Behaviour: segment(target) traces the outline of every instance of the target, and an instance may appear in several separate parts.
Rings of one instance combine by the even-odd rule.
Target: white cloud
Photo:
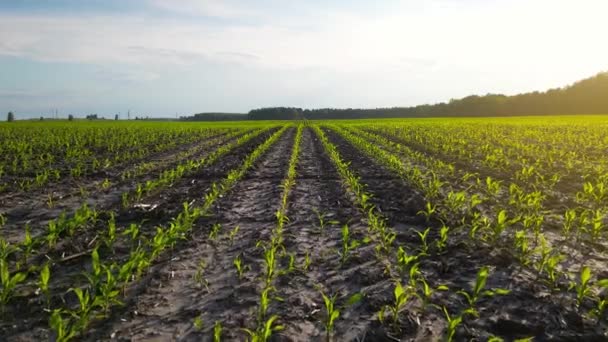
[[[248,6],[248,2],[244,3],[238,3],[237,1],[221,0],[151,0],[150,4],[164,10],[166,10],[182,14],[207,16],[227,19],[252,18],[256,18],[265,17],[264,12]]]
[[[604,43],[604,18],[608,5],[604,0],[582,0],[576,3],[564,0],[462,1],[435,0],[429,3],[406,1],[383,11],[374,10],[373,16],[362,10],[327,9],[320,5],[299,5],[292,1],[271,1],[287,8],[256,7],[249,2],[244,4],[234,1],[150,0],[152,5],[172,13],[164,18],[133,13],[112,16],[90,15],[83,17],[74,14],[52,15],[0,14],[0,55],[18,56],[42,61],[83,63],[101,66],[103,77],[118,81],[154,81],[166,74],[174,74],[209,64],[244,67],[255,71],[255,76],[272,73],[289,79],[277,79],[267,83],[264,89],[254,88],[259,79],[240,80],[246,76],[223,75],[225,79],[213,82],[243,82],[256,91],[302,99],[324,93],[323,103],[330,105],[330,96],[337,98],[336,105],[348,105],[349,101],[364,101],[374,106],[408,104],[447,99],[472,93],[497,92],[514,92],[558,86],[608,68],[608,47]],[[210,73],[205,70],[196,70],[201,74]],[[123,66],[116,72],[115,64]]]

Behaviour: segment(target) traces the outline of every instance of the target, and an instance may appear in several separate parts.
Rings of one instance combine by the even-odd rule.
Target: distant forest
[[[318,109],[306,109],[291,107],[272,107],[251,110],[246,116],[242,114],[229,114],[215,113],[210,117],[200,113],[188,119],[193,120],[236,120],[240,119],[261,120],[324,119],[396,118],[425,117],[450,117],[513,116],[575,114],[608,114],[608,71],[563,88],[551,89],[544,92],[533,92],[509,96],[498,94],[488,94],[484,96],[473,95],[460,99],[454,99],[446,103],[441,103],[430,105],[421,105],[413,107],[402,107],[367,109],[336,109],[332,108]]]

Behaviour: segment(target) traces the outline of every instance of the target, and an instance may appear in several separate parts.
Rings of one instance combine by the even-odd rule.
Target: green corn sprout
[[[120,291],[116,288],[118,288],[118,283],[117,278],[113,275],[112,270],[115,267],[109,267],[105,269],[106,273],[105,281],[99,284],[98,289],[98,295],[95,299],[93,305],[101,308],[103,312],[107,315],[112,305],[121,305],[122,303],[118,298]]]
[[[47,307],[48,309],[50,306],[50,294],[49,290],[50,274],[50,270],[49,263],[45,263],[40,272],[40,277],[38,283],[39,288],[41,292],[45,295]]]
[[[608,296],[604,293],[597,298],[596,306],[591,310],[590,315],[596,318],[598,323],[599,323],[605,312],[608,305]],[[608,279],[604,279],[597,281],[596,286],[604,291],[608,290]]]
[[[325,323],[326,337],[326,341],[330,341],[331,334],[333,331],[335,322],[340,315],[340,311],[335,307],[335,303],[337,296],[336,294],[330,296],[326,296],[322,291],[321,294],[325,304],[326,312]]]
[[[126,192],[125,192],[121,194],[121,204],[124,209],[128,208],[129,206],[130,201],[129,198],[129,194]]]
[[[397,265],[402,275],[408,273],[410,269],[411,265],[412,265],[418,260],[418,256],[416,255],[409,255],[401,246],[398,248],[397,257]]]
[[[25,232],[24,241],[20,244],[23,248],[23,264],[27,264],[29,258],[33,250],[34,246],[34,241],[31,236],[29,224],[25,224]]]
[[[497,215],[496,220],[492,227],[492,241],[495,242],[497,241],[502,233],[507,227],[509,223],[506,210],[500,210]]]
[[[48,223],[48,229],[46,239],[48,243],[49,248],[53,248],[55,245],[58,239],[61,232],[60,228],[57,223],[57,221],[53,220]]]
[[[589,283],[591,279],[591,269],[587,266],[582,266],[580,271],[578,283],[574,282],[571,283],[571,288],[574,288],[576,292],[576,304],[578,308],[582,304],[583,300],[589,296],[591,291],[591,288]]]
[[[89,273],[84,273],[87,278],[92,289],[96,289],[101,281],[102,273],[102,264],[101,264],[97,248],[95,248],[91,253],[91,259],[92,271]]]
[[[201,287],[205,287],[208,293],[209,291],[209,283],[207,279],[205,278],[204,274],[206,266],[206,264],[204,260],[200,260],[195,273],[193,277],[196,283]]]
[[[569,238],[573,227],[574,227],[576,221],[577,215],[576,209],[568,209],[564,214],[564,219],[563,226],[562,230],[564,238],[567,239]]]
[[[20,283],[24,282],[28,273],[18,272],[11,276],[9,271],[8,262],[9,261],[5,258],[0,259],[0,260],[0,282],[2,286],[0,290],[0,300],[1,312],[4,313],[6,305],[14,293],[15,289]]]
[[[326,214],[322,213],[316,209],[313,209],[317,217],[319,223],[319,227],[322,234],[325,230],[325,215]]]
[[[279,319],[279,315],[273,315],[265,321],[261,327],[254,331],[247,329],[243,329],[250,337],[250,342],[265,342],[269,340],[273,333],[283,330],[284,326],[275,324],[275,321]]]
[[[517,230],[515,233],[514,244],[515,242],[515,248],[517,253],[517,257],[520,263],[524,266],[530,264],[529,256],[531,252],[528,241],[528,238],[524,230]]]
[[[458,291],[457,293],[465,297],[469,305],[468,309],[473,315],[477,316],[478,314],[475,306],[478,300],[483,297],[492,297],[496,295],[505,295],[511,292],[506,289],[498,289],[484,290],[486,285],[487,279],[489,275],[489,269],[486,265],[478,271],[475,284],[471,292],[463,290]]]
[[[217,223],[212,225],[209,235],[209,239],[213,241],[217,240],[219,233],[221,229],[221,224]]]
[[[193,321],[193,325],[196,331],[200,331],[202,330],[204,326],[203,322],[202,315],[199,315],[195,317]]]
[[[104,240],[106,245],[108,248],[112,248],[113,244],[116,239],[116,226],[114,213],[110,213],[110,218],[108,221],[108,226],[107,233]]]
[[[240,254],[233,260],[233,264],[235,267],[238,277],[239,280],[242,280],[247,267],[243,265],[243,262]]]
[[[449,232],[449,228],[445,225],[443,225],[440,229],[440,238],[434,242],[437,248],[440,253],[444,251],[447,246],[448,236]]]
[[[455,317],[450,315],[446,307],[443,307],[443,311],[445,315],[448,325],[447,324],[446,336],[445,338],[447,342],[452,342],[454,339],[454,337],[458,327],[462,323],[464,314],[469,313],[467,310],[464,311]]]
[[[430,232],[430,227],[421,232],[416,232],[419,237],[421,241],[421,245],[419,250],[420,254],[419,255],[423,256],[428,255],[428,252],[429,246],[427,242],[428,233]]]
[[[601,237],[604,227],[603,221],[604,221],[605,214],[602,210],[598,209],[593,212],[593,216],[591,220],[591,239],[595,241],[598,241]]]
[[[238,225],[230,231],[229,237],[230,245],[232,246],[234,244],[234,240],[240,229],[240,225],[239,227]]]
[[[50,193],[48,194],[47,195],[47,207],[51,209],[52,208],[54,207],[54,200],[53,195],[54,194]]]
[[[62,318],[63,310],[59,309],[54,309],[50,315],[49,324],[50,328],[54,331],[55,335],[54,337],[54,341],[59,342],[67,342],[74,338],[77,332],[73,330],[69,319]]]
[[[323,291],[319,290],[322,296],[325,306],[326,310],[325,321],[324,323],[326,332],[326,341],[330,341],[333,330],[334,330],[335,322],[340,316],[340,310],[336,307],[337,294],[329,296],[325,295]],[[348,298],[345,307],[351,306],[361,301],[363,297],[361,293],[357,293]]]
[[[91,318],[94,300],[92,298],[88,290],[84,290],[84,291],[80,288],[73,288],[69,290],[73,292],[78,297],[79,305],[79,309],[72,313],[77,319],[76,329],[81,331],[86,329],[89,324]]]
[[[311,257],[310,256],[310,252],[308,251],[306,251],[304,259],[304,263],[302,269],[306,272],[308,271],[311,265],[312,261]]]
[[[394,301],[392,305],[387,305],[382,308],[378,314],[378,317],[381,322],[383,322],[387,312],[389,313],[392,318],[393,329],[398,330],[399,317],[399,313],[404,309],[410,297],[415,293],[413,288],[408,287],[404,289],[400,282],[396,282],[394,290]]]
[[[357,240],[352,238],[350,234],[350,229],[349,231],[348,225],[343,225],[341,232],[342,234],[342,248],[339,252],[341,264],[344,265],[354,249],[356,249],[361,243]]]
[[[105,178],[103,182],[101,183],[101,187],[103,190],[107,190],[111,185],[111,183],[108,178]]]
[[[295,253],[291,253],[287,256],[289,257],[289,261],[288,266],[287,273],[291,273],[292,272],[296,269],[295,264]]]
[[[269,248],[265,248],[264,252],[265,272],[265,278],[266,286],[270,285],[276,274],[277,267],[276,248],[273,246]]]
[[[135,241],[138,236],[139,236],[139,227],[137,224],[133,223],[131,224],[130,224],[128,228],[123,231],[122,235],[129,236],[131,240],[131,241]]]
[[[436,211],[436,206],[427,201],[425,205],[425,209],[418,212],[418,213],[416,214],[425,216],[426,220],[426,222],[429,222],[431,217]]]
[[[216,321],[214,327],[214,342],[221,342],[222,330],[222,326],[220,321]]]
[[[425,279],[421,278],[418,281],[418,285],[417,289],[420,289],[414,293],[422,302],[422,310],[425,310],[429,303],[433,294],[437,291],[447,291],[450,289],[445,285],[440,285],[435,288],[431,287],[426,281]]]

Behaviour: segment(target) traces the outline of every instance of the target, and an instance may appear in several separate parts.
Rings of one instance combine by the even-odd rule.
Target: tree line
[[[473,95],[460,99],[454,99],[446,103],[429,104],[410,107],[402,107],[367,109],[337,109],[333,108],[315,109],[305,109],[293,107],[277,107],[254,109],[248,113],[247,118],[251,120],[290,120],[303,118],[310,119],[340,119],[385,118],[430,117],[461,117],[506,116],[552,115],[563,114],[608,114],[608,73],[601,73],[595,76],[575,83],[567,87],[553,89],[543,92],[534,92],[508,96],[500,94],[488,94],[484,96]]]

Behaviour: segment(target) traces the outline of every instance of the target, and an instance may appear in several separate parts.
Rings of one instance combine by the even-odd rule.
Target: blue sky
[[[131,110],[133,115],[170,116],[212,111],[243,112],[263,106],[336,107],[391,107],[446,101],[471,94],[500,93],[512,94],[561,86],[608,69],[608,46],[605,42],[605,15],[608,11],[606,0],[517,0],[339,1],[251,0],[16,0],[0,2],[0,112],[14,111],[18,117],[37,117],[58,110],[60,115],[97,113],[108,117]]]

